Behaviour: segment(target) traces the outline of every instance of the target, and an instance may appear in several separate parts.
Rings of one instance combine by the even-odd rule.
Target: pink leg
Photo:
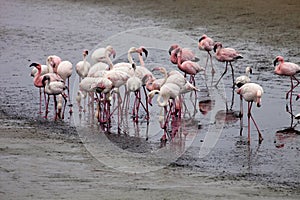
[[[215,86],[217,86],[222,78],[226,73],[227,72],[228,62],[226,62],[225,70],[217,82]]]

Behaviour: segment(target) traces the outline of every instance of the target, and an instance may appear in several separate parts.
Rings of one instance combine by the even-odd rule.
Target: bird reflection
[[[290,127],[285,129],[279,130],[275,133],[275,138],[274,143],[276,148],[283,148],[287,142],[288,143],[289,143],[293,141],[300,135],[300,131],[296,130],[294,125],[294,127]]]

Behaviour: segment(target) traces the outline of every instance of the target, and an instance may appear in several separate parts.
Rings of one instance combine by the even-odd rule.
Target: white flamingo
[[[254,102],[258,105],[256,106],[259,107],[261,106],[261,98],[263,94],[263,88],[259,85],[255,83],[247,83],[245,84],[237,90],[237,92],[240,96],[241,100],[243,98],[244,100],[248,102],[248,142],[250,145],[250,118],[251,118],[258,132],[259,139],[259,143],[261,143],[263,139],[263,138],[259,129],[251,113],[251,110],[253,102]],[[242,118],[243,114],[243,107],[241,107],[240,115]],[[241,126],[240,134],[242,134],[242,131],[243,127]]]
[[[76,71],[79,77],[79,82],[88,75],[88,73],[91,67],[91,64],[85,59],[87,59],[86,57],[88,54],[88,50],[84,50],[83,53],[83,60],[78,62],[75,67],[76,69]]]
[[[57,95],[61,94],[65,101],[64,108],[62,115],[62,120],[64,117],[64,113],[67,101],[66,96],[64,92],[65,89],[66,91],[66,87],[64,81],[50,81],[50,76],[46,75],[45,74],[42,81],[45,89],[45,92],[48,96],[48,98],[46,106],[46,112],[45,116],[47,119],[48,111],[48,107],[50,98],[50,94],[54,96],[54,101],[55,117],[55,121],[59,116],[58,115],[57,108],[57,104],[56,95]]]

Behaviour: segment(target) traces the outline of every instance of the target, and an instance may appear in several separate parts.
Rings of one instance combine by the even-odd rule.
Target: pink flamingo
[[[193,61],[198,61],[199,59],[195,57],[195,54],[191,49],[187,48],[181,48],[178,44],[174,44],[172,45],[171,45],[169,49],[170,61],[174,64],[178,64],[178,60],[177,55],[178,51],[177,50],[178,48],[182,49],[182,55],[181,62],[188,61],[188,60]]]
[[[185,77],[187,73],[188,74],[190,75],[190,81],[194,86],[195,84],[195,75],[201,71],[202,71],[206,70],[197,63],[189,60],[187,61],[182,61],[182,49],[180,48],[177,49],[178,53],[178,64],[177,64],[179,69],[185,73]]]
[[[67,101],[66,95],[65,95],[64,91],[66,88],[65,84],[62,80],[58,81],[51,81],[51,80],[50,76],[46,75],[44,75],[42,81],[45,89],[45,93],[48,94],[48,99],[47,102],[46,107],[46,111],[45,118],[47,118],[48,112],[48,107],[50,98],[49,96],[52,95],[54,96],[54,101],[55,115],[55,119],[56,121],[57,117],[60,117],[57,111],[57,104],[56,95],[60,95],[61,94],[65,101],[64,108],[62,115],[62,119],[64,119],[64,114]]]
[[[300,72],[300,66],[294,63],[288,62],[284,62],[284,58],[281,56],[277,56],[275,60],[274,61],[274,66],[276,66],[274,72],[279,75],[290,76],[291,84],[291,88],[286,94],[286,99],[288,99],[289,93],[291,93],[290,98],[291,100],[292,96],[292,93],[294,88],[298,86],[300,82],[299,81],[295,76],[296,74]],[[293,84],[293,79],[297,81],[296,85]],[[279,62],[279,63],[276,67],[277,62]]]
[[[255,83],[247,83],[245,84],[237,90],[237,92],[240,96],[241,100],[243,98],[244,100],[248,102],[248,142],[250,145],[250,118],[251,118],[258,132],[259,140],[259,144],[262,142],[263,138],[259,129],[253,117],[252,118],[251,110],[253,102],[256,102],[258,108],[259,107],[261,106],[261,98],[263,94],[263,88],[259,85]],[[241,106],[240,116],[242,117],[243,115],[243,106]],[[242,134],[242,130],[243,128],[241,125],[240,134]]]
[[[37,69],[37,73],[35,75],[33,80],[34,84],[38,89],[39,87],[40,99],[40,109],[39,113],[41,113],[41,95],[41,88],[44,88],[43,82],[42,81],[44,76],[46,75],[50,77],[51,81],[59,81],[63,79],[58,75],[54,73],[48,73],[42,74],[42,65],[38,63],[33,63],[28,67],[35,67]],[[45,96],[44,95],[45,102],[46,100]],[[45,93],[43,94],[45,95]]]
[[[212,59],[212,55],[211,55],[210,51],[212,51],[214,47],[214,43],[213,39],[204,34],[203,34],[199,40],[198,45],[199,50],[202,50],[207,52],[207,58],[205,66],[205,70],[206,70],[207,64],[210,57],[211,64],[212,70],[213,71],[211,71],[213,75],[215,72],[215,71],[213,67]]]
[[[86,60],[86,56],[88,55],[88,50],[84,50],[83,53],[83,60],[78,62],[76,65],[76,71],[79,77],[79,83],[83,78],[87,77],[89,70],[91,67],[90,63]]]
[[[214,50],[216,59],[221,62],[225,62],[226,63],[225,68],[225,70],[217,82],[215,86],[217,86],[219,82],[225,74],[227,71],[228,63],[230,64],[232,71],[232,75],[233,87],[234,85],[234,70],[231,62],[235,61],[238,59],[244,58],[234,49],[232,48],[223,48],[221,43],[220,42],[216,42],[214,46]]]

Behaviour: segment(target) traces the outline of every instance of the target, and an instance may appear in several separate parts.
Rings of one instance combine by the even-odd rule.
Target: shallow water
[[[244,135],[240,138],[239,133],[240,124],[239,120],[234,118],[226,122],[215,147],[211,151],[208,156],[199,159],[199,151],[211,123],[211,111],[206,115],[201,114],[198,109],[192,125],[186,125],[197,133],[189,140],[194,142],[182,148],[187,149],[179,159],[172,158],[173,164],[170,168],[166,168],[167,173],[174,168],[178,171],[182,168],[201,173],[206,177],[229,180],[245,180],[268,185],[279,185],[293,190],[299,188],[299,148],[299,135],[295,133],[276,133],[289,127],[291,122],[290,116],[286,111],[285,93],[289,88],[290,81],[288,77],[281,77],[274,75],[273,60],[277,55],[281,55],[291,62],[300,63],[299,43],[300,37],[300,3],[296,1],[257,1],[253,2],[232,0],[228,1],[169,1],[158,2],[154,1],[141,2],[121,1],[108,2],[104,1],[54,1],[48,2],[35,0],[25,1],[20,0],[6,1],[1,0],[0,15],[0,44],[1,49],[0,60],[1,77],[0,82],[1,93],[0,100],[1,109],[10,115],[41,124],[40,117],[37,113],[38,107],[38,90],[33,86],[29,66],[31,62],[36,61],[43,62],[49,54],[55,54],[74,63],[82,59],[81,54],[83,49],[93,49],[99,44],[105,44],[108,38],[133,29],[146,27],[173,29],[195,41],[195,46],[190,47],[197,51],[197,41],[204,32],[223,44],[238,50],[245,58],[234,63],[236,76],[243,73],[246,66],[254,67],[254,73],[251,77],[252,81],[260,84],[265,89],[261,108],[253,107],[253,114],[262,132],[265,141],[258,147],[256,128],[251,125],[251,146],[246,145],[247,133],[246,119],[244,122]],[[159,142],[162,132],[159,128],[157,121],[151,118],[149,136],[149,140],[145,142],[145,132],[147,128],[147,123],[141,123],[137,129],[133,129],[133,124],[129,119],[127,128],[122,129],[128,134],[116,135],[115,127],[111,130],[112,134],[108,138],[123,149],[127,148],[134,152],[159,149]],[[148,44],[146,40],[144,46],[149,47],[149,57],[145,62],[166,64],[169,68],[173,67],[168,62],[168,58],[159,57],[166,49],[163,43],[154,43]],[[230,107],[232,97],[231,80],[230,70],[223,79],[227,100]],[[119,59],[124,58],[124,50],[130,38],[114,41]],[[197,80],[201,90],[198,94],[197,103],[197,110],[199,101],[209,99],[203,83],[203,79],[200,75]],[[75,112],[73,116],[66,119],[64,123],[59,122],[60,126],[72,126],[79,114]],[[218,71],[214,80],[222,73],[224,68],[223,64],[213,60]],[[239,111],[239,97],[233,93],[234,97],[233,111]],[[295,115],[300,110],[299,103],[294,101],[293,111]],[[49,129],[56,127],[57,123],[49,119],[50,123],[44,123]],[[225,110],[225,104],[224,99],[214,103],[223,106],[221,110]],[[76,87],[75,71],[71,79],[72,86]],[[127,144],[135,144],[140,140],[139,147],[133,147]],[[206,55],[201,52],[197,52],[202,57]],[[206,57],[199,61],[202,65]],[[170,40],[174,39],[174,43],[179,42],[170,36]],[[300,91],[296,88],[295,95]],[[197,129],[200,123],[202,129]],[[174,145],[177,149],[181,145]]]

